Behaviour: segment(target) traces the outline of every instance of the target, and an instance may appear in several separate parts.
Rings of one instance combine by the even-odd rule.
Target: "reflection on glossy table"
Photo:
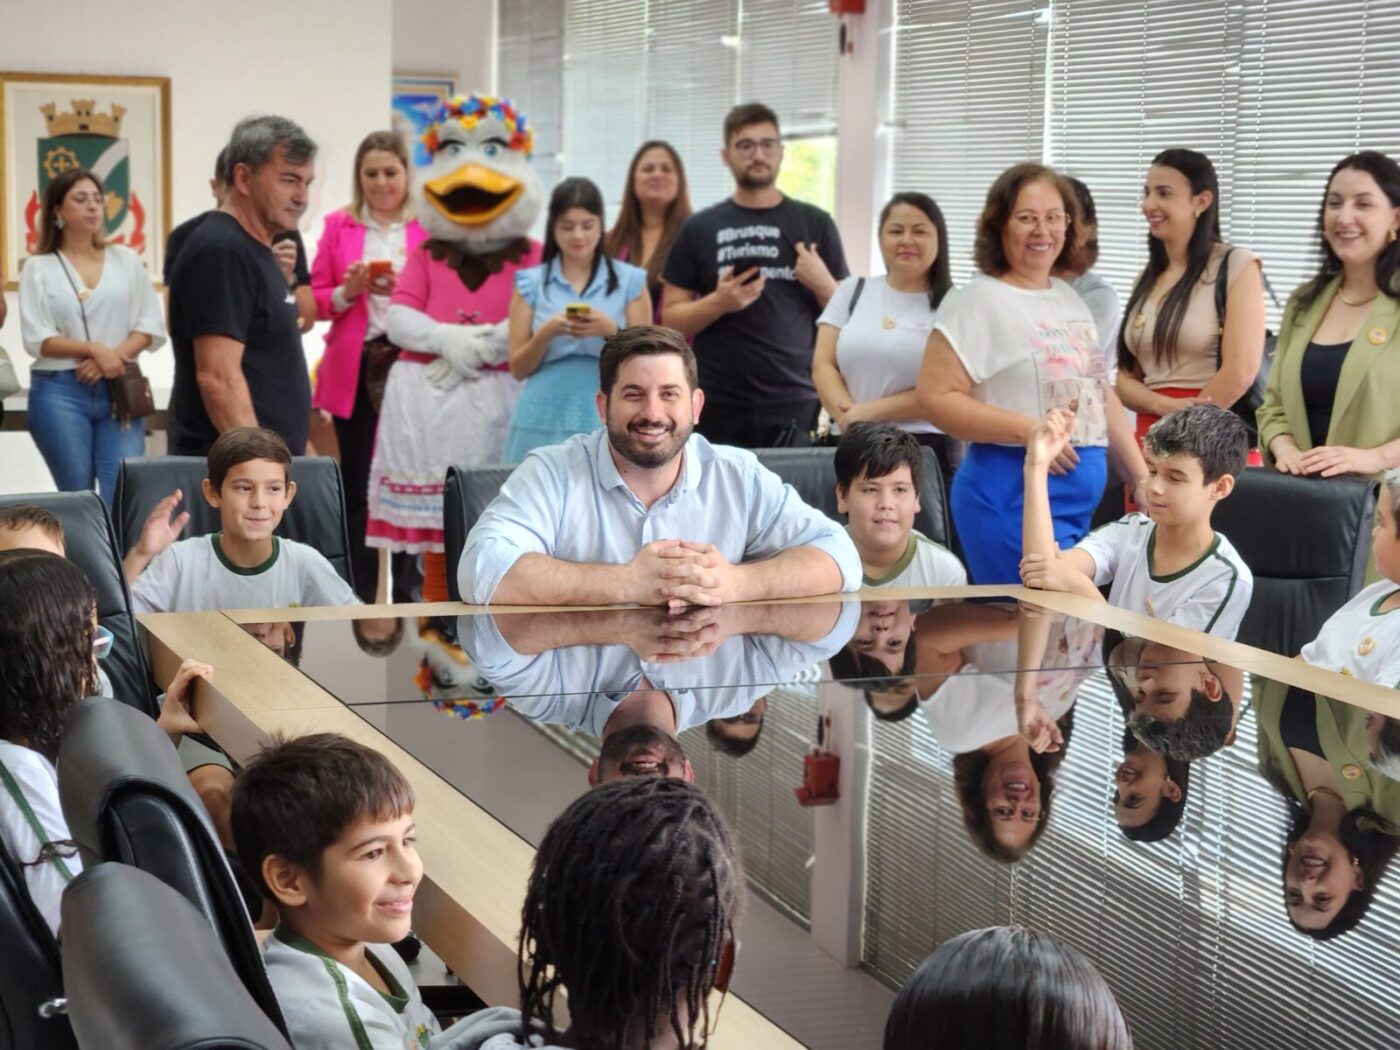
[[[167,679],[184,656],[214,663],[216,675],[196,693],[196,717],[236,760],[246,760],[269,732],[339,731],[384,751],[412,781],[426,875],[415,910],[415,927],[461,978],[491,1004],[515,1005],[515,943],[533,848],[551,818],[582,790],[598,741],[584,730],[619,695],[649,683],[671,691],[686,723],[680,738],[698,778],[731,820],[752,893],[732,992],[716,1027],[713,1047],[878,1047],[892,994],[935,945],[967,929],[1012,922],[1042,930],[1087,952],[1113,987],[1141,1048],[1396,1046],[1400,1025],[1400,885],[1383,880],[1357,929],[1324,943],[1294,932],[1284,910],[1281,864],[1287,821],[1285,798],[1259,774],[1260,724],[1252,701],[1271,680],[1399,718],[1396,693],[1069,595],[1000,588],[865,592],[863,608],[831,598],[690,614],[683,632],[657,610],[489,610],[453,604],[143,616],[158,677]],[[1211,669],[1225,682],[1251,675],[1233,745],[1192,764],[1181,823],[1161,842],[1131,842],[1116,824],[1110,798],[1125,745],[1124,703],[1137,682],[1135,649],[1103,649],[1105,630],[1153,642],[1152,665]],[[987,858],[969,836],[953,775],[955,748],[968,753],[1016,722],[1011,697],[1019,669],[1056,716],[1073,710],[1042,836],[1015,864]],[[829,745],[841,756],[839,802],[803,809],[794,797],[821,713],[831,716]],[[706,734],[707,719],[740,717],[762,695],[769,700],[758,745],[740,758],[718,751]],[[913,716],[894,722],[875,719],[865,697],[899,683],[921,699]],[[240,627],[297,617],[285,637],[300,668],[281,660]],[[836,681],[871,668],[854,653],[913,630],[885,659],[890,681]],[[404,638],[390,654],[371,655],[355,642],[350,620],[378,620],[362,633],[390,635],[400,617]],[[665,654],[675,637],[710,643],[697,659],[677,661]],[[481,669],[490,668],[511,702],[500,706]]]

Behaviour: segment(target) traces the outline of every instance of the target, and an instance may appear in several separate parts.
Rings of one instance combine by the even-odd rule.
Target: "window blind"
[[[527,117],[535,131],[534,167],[545,188],[553,186],[561,176],[563,97],[559,88],[563,57],[564,23],[564,0],[530,0],[526,3],[503,3],[499,5],[497,76],[500,94],[511,99]]]
[[[1228,191],[1233,173],[1239,86],[1240,2],[1185,0],[1168,6],[1141,0],[1055,0],[1053,11],[1051,112],[1047,161],[1088,184],[1098,213],[1100,258],[1095,270],[1117,289],[1124,302],[1146,260],[1147,227],[1139,209],[1141,190],[1151,158],[1167,147],[1187,147],[1208,155],[1216,166],[1222,185],[1222,226],[1227,228],[1240,209]]]
[[[936,199],[947,220],[954,281],[962,284],[973,274],[972,251],[975,227],[987,190],[998,174],[1015,162],[1041,160],[1044,119],[1048,0],[899,0],[895,11],[891,113],[892,126],[892,192],[922,191]]]
[[[1301,0],[1249,0],[1244,10],[1238,135],[1231,192],[1231,236],[1260,255],[1280,300],[1315,272],[1318,261],[1314,224],[1331,168],[1346,155],[1366,147],[1400,158],[1400,5],[1390,0],[1333,0],[1324,6]]]

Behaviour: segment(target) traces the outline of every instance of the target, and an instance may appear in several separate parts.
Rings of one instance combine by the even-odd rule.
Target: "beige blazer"
[[[1304,452],[1320,444],[1373,448],[1400,437],[1400,300],[1384,294],[1378,296],[1345,356],[1337,388],[1328,435],[1310,435],[1301,384],[1301,364],[1307,346],[1342,283],[1340,275],[1331,281],[1307,310],[1298,309],[1298,290],[1291,296],[1284,313],[1263,402],[1256,415],[1260,442],[1267,463],[1273,464],[1267,450],[1270,442],[1281,434],[1290,434]]]

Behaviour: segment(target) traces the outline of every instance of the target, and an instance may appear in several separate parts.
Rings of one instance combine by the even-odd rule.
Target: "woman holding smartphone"
[[[310,279],[319,317],[330,322],[325,351],[317,370],[313,406],[332,415],[340,449],[354,574],[358,594],[366,603],[375,601],[378,577],[378,555],[365,544],[368,505],[368,479],[384,384],[397,351],[386,339],[388,310],[397,272],[426,234],[413,216],[407,188],[409,159],[401,137],[390,131],[370,133],[357,148],[351,205],[327,216]]]
[[[547,232],[542,265],[518,271],[509,313],[508,362],[512,376],[526,381],[512,418],[503,453],[505,462],[519,462],[531,449],[561,442],[575,434],[591,432],[600,425],[594,398],[599,386],[598,361],[604,341],[623,327],[649,323],[652,307],[644,269],[608,258],[603,246],[604,216],[601,192],[591,180],[577,177],[563,180],[552,193],[547,220]]]

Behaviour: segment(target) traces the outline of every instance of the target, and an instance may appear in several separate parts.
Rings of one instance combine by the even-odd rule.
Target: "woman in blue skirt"
[[[508,362],[512,376],[526,381],[513,413],[503,452],[505,462],[519,462],[531,449],[564,441],[572,435],[590,432],[601,425],[594,398],[599,388],[598,361],[604,341],[625,326],[650,323],[652,308],[644,269],[608,258],[602,244],[605,227],[602,196],[595,183],[585,178],[569,178],[560,183],[551,195],[542,265],[518,271],[510,308]]]
[[[1135,484],[1146,476],[1146,467],[1109,378],[1109,370],[1091,311],[1073,289],[1053,273],[1080,270],[1085,239],[1080,233],[1078,197],[1069,181],[1043,165],[1021,164],[1005,171],[993,185],[978,223],[975,256],[980,272],[971,282],[946,294],[927,347],[915,390],[930,421],[950,436],[968,442],[968,451],[955,476],[949,503],[970,578],[977,584],[1019,583],[1024,465],[1026,438],[1046,411],[1057,407],[1075,412],[1077,425],[1071,444],[1052,467],[1049,490],[1057,543],[1064,549],[1083,539],[1105,487],[1108,454],[1111,450],[1121,475]]]

